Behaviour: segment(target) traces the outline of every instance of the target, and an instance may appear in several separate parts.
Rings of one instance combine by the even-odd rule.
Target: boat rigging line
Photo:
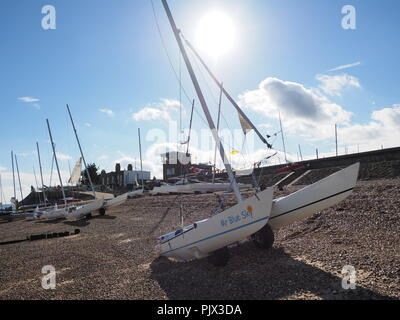
[[[221,84],[221,83],[215,76],[211,71],[197,52],[191,44],[184,36],[181,31],[179,31],[179,35],[180,35],[187,45],[195,55],[200,62],[214,81],[218,87],[222,90],[227,99],[228,99],[238,112],[244,119],[252,128],[256,133],[264,144],[266,144],[269,149],[273,148],[272,147],[264,137],[258,130],[241,109],[236,102],[225,89]]]

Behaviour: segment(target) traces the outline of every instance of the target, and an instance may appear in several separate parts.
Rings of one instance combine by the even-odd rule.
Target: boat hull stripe
[[[353,190],[354,188],[354,187],[347,190],[343,191],[342,191],[333,195],[323,198],[308,204],[302,206],[291,210],[278,215],[274,216],[270,218],[271,220],[277,218],[295,211],[306,207],[317,203],[328,199],[339,195]]]

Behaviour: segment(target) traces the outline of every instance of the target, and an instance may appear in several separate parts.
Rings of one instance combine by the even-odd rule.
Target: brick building
[[[129,187],[133,186],[137,180],[140,185],[143,178],[144,181],[150,180],[150,171],[137,171],[133,169],[131,164],[128,165],[127,170],[121,170],[121,166],[118,162],[115,167],[115,171],[113,172],[106,173],[104,170],[101,172],[100,179],[102,185],[112,188]]]

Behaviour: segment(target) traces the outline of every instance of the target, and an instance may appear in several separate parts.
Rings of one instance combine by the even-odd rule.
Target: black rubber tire
[[[90,213],[89,213],[85,215],[86,219],[91,219],[92,218],[92,214]]]
[[[274,241],[274,235],[273,231],[269,225],[268,224],[251,236],[251,238],[256,246],[257,247],[263,249],[268,249],[272,248]]]
[[[208,261],[215,266],[219,267],[226,266],[229,260],[229,249],[226,247],[224,247],[220,249],[215,251],[208,257]]]
[[[99,214],[102,216],[103,216],[107,213],[106,212],[105,208],[100,208],[99,210]]]

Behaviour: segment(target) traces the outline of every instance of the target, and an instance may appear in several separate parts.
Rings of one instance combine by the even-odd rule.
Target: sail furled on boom
[[[71,174],[71,176],[69,180],[68,181],[69,184],[76,185],[79,181],[81,176],[82,164],[82,157],[80,157],[76,163],[74,168]]]

